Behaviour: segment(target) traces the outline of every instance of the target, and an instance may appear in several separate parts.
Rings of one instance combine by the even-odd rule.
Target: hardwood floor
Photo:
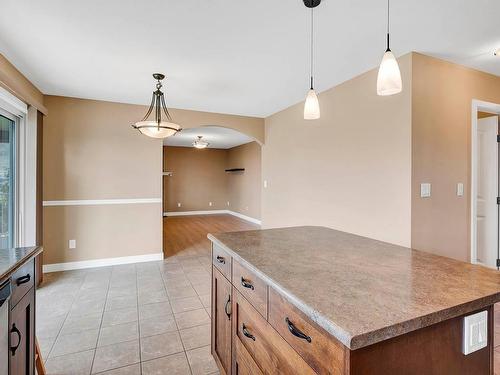
[[[213,215],[180,216],[164,217],[163,222],[163,243],[165,259],[174,255],[183,255],[187,256],[192,255],[203,255],[210,251],[210,242],[207,238],[207,233],[215,233],[246,230],[259,229],[258,225],[251,223],[228,214],[215,214]]]

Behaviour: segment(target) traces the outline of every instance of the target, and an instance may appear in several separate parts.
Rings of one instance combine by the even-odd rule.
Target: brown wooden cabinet
[[[34,374],[34,365],[35,317],[35,291],[32,287],[20,300],[16,305],[11,308],[9,321],[10,333],[10,375],[29,375]]]
[[[493,306],[483,307],[477,311],[472,311],[467,314],[488,310],[488,346],[468,355],[462,354],[464,314],[354,350],[349,349],[300,310],[282,293],[268,284],[264,276],[229,252],[213,245],[212,288],[212,353],[223,375],[323,374],[328,375],[347,374],[351,375],[378,374],[482,374],[493,375]]]
[[[260,369],[245,348],[241,342],[237,337],[234,341],[235,352],[234,375],[261,375],[262,373]]]
[[[216,267],[212,267],[212,353],[217,362],[222,373],[227,375],[231,374],[231,360],[232,356],[231,352],[232,348],[231,343],[231,315],[232,293],[232,288],[231,284],[219,271]]]

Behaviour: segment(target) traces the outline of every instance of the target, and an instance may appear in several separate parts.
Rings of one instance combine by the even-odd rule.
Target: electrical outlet
[[[422,198],[426,198],[431,197],[431,184],[429,183],[421,183],[420,186],[420,195]]]
[[[76,241],[75,239],[71,239],[70,241],[69,239],[69,249],[75,249],[76,247]]]
[[[488,338],[488,311],[481,311],[481,312],[471,315],[464,317],[463,332],[463,354],[467,355],[478,350],[483,348],[487,346]]]
[[[209,206],[212,206],[212,202],[209,202]]]
[[[181,203],[179,201],[177,204],[177,207],[181,207]]]

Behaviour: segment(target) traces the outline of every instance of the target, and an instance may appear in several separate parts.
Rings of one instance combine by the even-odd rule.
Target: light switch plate
[[[431,184],[429,183],[421,183],[420,188],[420,196],[423,198],[431,197]]]
[[[462,183],[457,183],[457,196],[463,196],[464,194],[464,184]]]
[[[69,249],[75,249],[76,247],[76,240],[74,239],[70,239],[69,242],[68,247],[69,245]]]
[[[478,313],[464,317],[463,332],[463,354],[467,355],[478,350],[483,348],[487,346],[488,340],[488,311],[483,311]]]

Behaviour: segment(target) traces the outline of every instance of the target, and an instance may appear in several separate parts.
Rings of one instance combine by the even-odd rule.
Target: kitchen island
[[[21,375],[35,374],[35,268],[36,256],[42,252],[42,247],[35,246],[9,249],[0,249],[0,374]]]
[[[295,227],[207,235],[212,242],[212,352],[222,372],[226,374],[292,373],[373,374],[493,374],[493,305],[500,300],[500,272],[486,268],[322,227]],[[472,315],[472,326],[467,328],[475,341],[464,348],[464,318]],[[481,329],[485,329],[486,337],[481,341]]]

